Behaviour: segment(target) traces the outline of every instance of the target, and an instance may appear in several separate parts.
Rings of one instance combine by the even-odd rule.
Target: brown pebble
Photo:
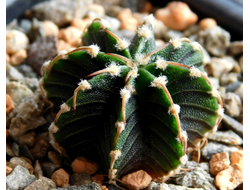
[[[143,170],[139,170],[137,171],[132,173],[125,176],[121,179],[122,184],[123,184],[130,189],[133,190],[143,189],[147,187],[151,181],[152,179],[152,177],[144,171]]]
[[[83,31],[86,27],[91,21],[89,18],[79,19],[80,18],[76,18],[71,21],[71,26],[75,27],[79,29],[83,32]]]
[[[47,151],[50,145],[43,139],[38,139],[40,140],[37,140],[33,148],[31,149],[30,150],[31,153],[35,160],[36,159],[41,159],[45,157],[47,153]]]
[[[53,151],[50,151],[46,154],[48,154],[48,158],[49,158],[51,162],[62,167],[62,158],[61,157],[57,152]]]
[[[132,15],[132,11],[128,8],[123,9],[117,16],[117,20],[118,18],[121,22],[120,30],[121,29],[130,30],[132,31],[136,31],[138,23],[137,19],[135,19]]]
[[[214,175],[218,175],[216,174],[223,170],[229,167],[230,163],[229,156],[228,152],[222,152],[220,153],[214,154],[211,158],[209,162],[210,168],[210,173]]]
[[[34,131],[31,131],[31,132],[24,134],[19,137],[19,143],[22,144],[26,145],[28,147],[32,147],[35,143],[35,139],[36,135]]]
[[[99,184],[103,184],[102,183],[104,179],[104,176],[100,174],[97,174],[93,176],[92,177],[91,179],[95,182]]]
[[[10,95],[6,94],[6,115],[9,115],[14,109],[15,108],[14,103]]]
[[[6,177],[9,173],[10,175],[10,173],[13,169],[11,167],[7,166],[6,167]]]
[[[57,43],[57,51],[58,53],[63,50],[65,50],[69,51],[73,49],[73,47],[68,43],[61,39],[59,39]]]
[[[53,22],[49,20],[46,20],[42,22],[45,34],[45,36],[52,36],[50,35],[54,36],[57,36],[59,32],[59,29],[57,25]]]
[[[168,2],[167,6],[161,9],[156,10],[155,15],[156,19],[160,20],[168,27],[175,30],[184,30],[188,28],[190,26],[194,24],[198,21],[198,16],[190,10],[189,6],[186,4],[187,3],[174,1],[169,3]]]
[[[28,169],[29,173],[32,174],[33,174],[34,170],[33,165],[32,167],[32,163],[28,158],[24,157],[12,157],[10,160],[11,163],[17,165],[19,165],[27,169]]]
[[[201,20],[200,19],[199,26],[201,30],[204,30],[216,27],[217,25],[217,23],[215,19],[211,18],[205,18]]]
[[[55,171],[51,177],[51,178],[55,183],[58,187],[62,187],[64,184],[68,184],[69,182],[69,175],[65,170],[61,168],[62,169],[60,169],[56,171]]]
[[[238,164],[242,166],[243,168],[243,150],[240,150],[236,151],[231,154],[231,165],[233,165],[237,163]]]
[[[75,27],[71,26],[68,27],[64,29],[61,29],[58,34],[58,37],[68,43],[72,46],[76,46],[75,47],[79,46],[81,42],[81,38],[82,32],[81,30]]]
[[[18,51],[10,57],[10,61],[11,65],[15,65],[13,66],[20,65],[27,57],[27,51],[24,49]]]
[[[94,174],[99,168],[98,164],[97,164],[94,162],[84,157],[80,156],[81,157],[78,157],[73,161],[71,165],[72,167],[73,172],[77,173],[84,172],[90,175]]]
[[[243,168],[242,166],[238,164],[235,164],[228,167],[228,168],[218,173],[215,178],[215,183],[217,187],[219,187],[220,190],[229,190],[233,189],[243,182]]]

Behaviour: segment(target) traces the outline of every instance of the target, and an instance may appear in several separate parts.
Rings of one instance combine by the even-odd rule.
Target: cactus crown
[[[212,86],[203,69],[203,53],[200,45],[185,38],[172,40],[161,47],[156,49],[152,20],[151,16],[146,18],[142,26],[138,28],[137,33],[130,44],[126,39],[121,39],[113,33],[103,19],[95,19],[88,27],[82,38],[83,46],[68,52],[63,50],[54,60],[45,63],[42,69],[42,78],[40,84],[41,88],[58,113],[49,130],[53,145],[58,151],[71,160],[79,156],[85,156],[99,163],[100,167],[99,172],[108,175],[111,183],[115,183],[115,179],[120,178],[126,174],[139,169],[145,170],[154,178],[165,179],[178,172],[179,166],[187,160],[187,151],[201,147],[209,134],[215,131],[223,115],[221,99],[217,92]]]

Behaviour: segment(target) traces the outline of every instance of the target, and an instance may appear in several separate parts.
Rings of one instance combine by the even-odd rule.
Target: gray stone
[[[6,78],[10,81],[17,81],[22,79],[25,77],[16,69],[17,68],[10,65],[10,64],[6,62]]]
[[[20,156],[20,154],[19,151],[20,153],[19,149],[20,151],[19,146],[16,142],[13,142],[12,145],[12,149],[14,153],[16,156]]]
[[[189,37],[198,33],[200,29],[199,25],[195,24],[193,25],[192,25],[185,30],[183,32],[183,36],[185,37]]]
[[[118,18],[107,16],[105,16],[105,20],[107,20],[110,24],[111,30],[115,32],[119,30],[121,24],[120,20],[116,19]]]
[[[242,105],[240,97],[234,93],[228,92],[223,96],[222,95],[223,106],[225,110],[225,113],[230,116],[232,117],[236,117],[240,116],[241,113],[243,109],[243,105]]]
[[[31,17],[35,17],[40,20],[50,20],[60,27],[70,23],[74,18],[83,18],[86,14],[88,10],[88,6],[92,4],[94,0],[74,0],[70,1],[66,0],[54,0],[50,1],[47,1],[40,3],[36,5],[29,11],[25,14]]]
[[[15,107],[18,107],[22,102],[25,97],[32,96],[33,94],[33,92],[25,85],[19,82],[11,81],[13,82],[8,83],[6,86],[6,93],[10,95],[12,98],[14,102]]]
[[[228,129],[230,129],[240,136],[241,137],[243,137],[243,125],[239,122],[231,117],[225,114],[224,115],[222,120],[223,126],[224,126]]]
[[[37,78],[37,75],[31,67],[30,65],[25,64],[21,64],[17,66],[15,66],[15,70],[16,69],[24,76],[28,78]]]
[[[147,190],[205,190],[202,188],[190,188],[183,186],[176,185],[172,184],[160,183],[152,182],[148,185]]]
[[[27,97],[22,100],[23,101],[19,106],[15,108],[17,111],[17,115],[13,118],[12,118],[10,126],[9,131],[10,136],[18,142],[19,137],[24,134],[30,130],[34,129],[46,123],[46,120],[42,117],[44,106],[43,97],[39,91],[32,96],[28,97]]]
[[[221,57],[225,55],[230,44],[230,37],[231,39],[230,33],[218,26],[217,27],[208,29],[206,30],[200,30],[198,34],[198,42],[211,54],[215,56]]]
[[[85,173],[86,172],[82,172],[80,173],[75,173],[71,175],[70,182],[71,185],[79,185],[92,183],[90,182],[92,181],[90,175]]]
[[[50,179],[45,177],[42,177],[42,178],[35,181],[23,190],[48,190],[52,188],[56,188],[56,184]]]
[[[163,22],[159,20],[155,19],[154,24],[154,31],[155,39],[163,39],[166,32],[167,32],[167,28]]]
[[[93,183],[83,185],[77,186],[76,185],[64,188],[53,188],[50,190],[101,190],[100,186],[96,183],[95,182],[91,182]]]
[[[226,92],[233,92],[243,83],[239,81],[236,81],[236,82],[229,84],[226,86]]]
[[[242,145],[243,143],[243,139],[231,130],[227,131],[217,131],[207,138],[210,140],[216,141],[231,145]]]
[[[29,171],[25,168],[19,165],[14,168],[14,169],[6,178],[6,183],[9,189],[10,188],[12,190],[18,190],[22,189],[26,187],[36,180],[36,177],[34,175],[30,175]]]
[[[225,86],[229,84],[237,82],[240,76],[240,75],[239,73],[231,72],[229,73],[223,73],[220,77],[220,84],[223,86]]]
[[[204,147],[201,152],[202,157],[207,160],[210,160],[213,155],[217,153],[224,152],[228,152],[230,154],[233,152],[238,150],[239,149],[234,146],[226,145],[220,143],[214,142],[210,142],[207,144],[208,145]]]
[[[214,181],[214,177],[213,179],[207,171],[208,165],[208,163],[203,163],[203,165],[201,167],[200,164],[193,161],[188,161],[186,165],[187,166],[182,166],[189,169],[193,169],[191,171],[176,175],[177,177],[174,179],[178,185],[189,187],[201,188],[207,190],[216,190],[215,186],[213,185]],[[207,165],[205,171],[204,169],[204,165]],[[190,163],[191,162],[193,163]]]
[[[20,22],[19,27],[20,25],[20,27],[23,31],[24,33],[28,34],[30,32],[31,26],[32,24],[30,20],[26,19],[21,19]]]
[[[228,56],[226,56],[221,58],[213,57],[211,59],[211,63],[206,65],[206,69],[209,75],[212,75],[214,77],[219,78],[223,73],[227,73],[233,69],[234,64],[235,60],[232,58]]]

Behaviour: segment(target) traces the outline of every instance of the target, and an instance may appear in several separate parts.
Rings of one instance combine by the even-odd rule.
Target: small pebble
[[[243,41],[234,41],[233,43],[232,41],[228,49],[228,53],[231,55],[236,56],[234,55],[239,55],[243,54]]]
[[[229,72],[231,73],[222,73],[222,75],[220,77],[220,84],[223,86],[225,86],[231,83],[237,82],[239,77],[239,74],[234,72]]]
[[[201,154],[204,159],[209,160],[210,160],[213,155],[217,153],[224,152],[228,152],[230,156],[231,154],[231,153],[238,150],[239,149],[234,146],[226,145],[220,143],[214,142],[210,142],[201,150]]]
[[[84,185],[77,186],[75,185],[67,187],[61,188],[53,188],[49,190],[101,190],[100,186],[94,182],[92,182],[92,183]]]
[[[243,143],[243,139],[235,133],[233,131],[229,130],[230,131],[217,131],[207,138],[210,140],[212,140],[224,143],[231,145],[242,145]]]
[[[216,190],[216,189],[213,184],[214,182],[214,178],[211,177],[209,173],[209,167],[208,163],[204,162],[205,163],[198,163],[194,161],[187,161],[187,163],[182,167],[184,168],[193,169],[193,170],[185,172],[176,176],[176,178],[172,178],[175,180],[176,184],[181,185],[187,187],[203,188],[205,190]]]
[[[15,81],[8,83],[6,86],[6,93],[10,95],[11,96],[15,106],[16,108],[19,104],[20,105],[24,98],[29,96],[33,95],[33,93],[27,86],[20,83],[21,82],[16,82]]]
[[[238,164],[242,166],[243,168],[243,150],[238,150],[236,151],[231,154],[231,165],[233,165],[237,163]]]
[[[165,33],[166,33],[168,29],[167,28],[162,21],[155,19],[154,24],[154,30],[153,30],[155,37],[155,39],[164,39]]]
[[[120,30],[121,29],[130,30],[132,31],[136,31],[137,29],[138,23],[137,19],[135,19],[132,15],[132,13],[130,9],[126,8],[120,12],[117,16],[117,20],[118,18],[121,22]]]
[[[99,168],[98,164],[97,164],[90,160],[84,157],[80,156],[81,157],[78,157],[73,161],[71,165],[72,167],[73,172],[77,173],[84,172],[90,175],[94,174]]]
[[[35,17],[40,20],[49,20],[56,24],[59,27],[61,27],[68,24],[75,18],[83,18],[86,14],[88,10],[89,5],[93,4],[93,0],[77,0],[73,1],[63,0],[55,0],[51,1],[46,1],[39,3],[32,7],[32,9],[28,11],[26,11],[26,16],[29,17]]]
[[[243,108],[240,97],[237,95],[233,93],[229,92],[227,92],[222,98],[225,111],[226,114],[232,117],[236,117],[240,116],[241,113]]]
[[[79,172],[81,173],[73,173],[70,178],[70,184],[73,185],[77,185],[88,184],[92,182],[90,175],[84,172]]]
[[[50,162],[41,162],[42,170],[44,174],[45,177],[51,178],[52,174],[61,167],[57,165]]]
[[[143,170],[139,170],[139,171],[134,172],[127,175],[123,177],[122,178],[121,180],[122,184],[129,188],[129,189],[134,190],[142,189],[146,188],[151,181],[152,180],[151,176],[144,171]]]
[[[231,117],[226,114],[225,113],[222,119],[222,123],[227,129],[231,129],[233,131],[241,137],[243,138],[243,127],[242,123],[238,122],[238,121]]]
[[[234,95],[235,94],[239,96],[242,102],[243,102],[243,84],[244,83],[240,84],[236,90],[234,91]]]
[[[163,37],[166,42],[170,41],[172,39],[178,39],[183,37],[183,33],[180,31],[169,29],[168,28],[167,33],[166,31]]]
[[[229,85],[225,86],[226,90],[226,92],[233,92],[243,83],[240,81],[236,81],[236,82],[228,84]]]
[[[68,43],[61,39],[59,39],[57,43],[57,53],[58,53],[63,50],[70,51],[75,48],[73,47]]]
[[[54,172],[52,176],[51,175],[51,179],[55,182],[56,186],[61,187],[65,184],[68,184],[69,182],[69,175],[65,170],[61,168],[61,169],[58,170]]]
[[[64,29],[60,29],[58,36],[61,39],[68,43],[72,46],[76,47],[80,45],[81,41],[81,39],[82,31],[79,29],[75,27],[71,26],[68,27]]]
[[[52,188],[56,188],[56,186],[54,182],[50,179],[45,177],[41,177],[43,178],[37,180],[32,183],[27,187],[23,190],[48,190]]]
[[[213,56],[221,57],[226,55],[227,50],[230,44],[230,37],[231,39],[230,33],[218,26],[215,26],[217,27],[206,29],[208,30],[200,30],[198,34],[198,38],[197,41]]]
[[[213,87],[216,89],[218,89],[220,86],[220,80],[218,78],[214,77],[208,77],[209,81],[211,82]]]
[[[24,33],[17,30],[7,30],[6,33],[6,53],[9,54],[13,54],[19,51],[20,50],[25,49],[27,48],[29,44],[29,40],[28,38]]]
[[[88,11],[93,11],[99,13],[103,15],[105,14],[105,10],[103,6],[99,4],[92,4],[88,7]]]
[[[49,35],[56,36],[57,36],[59,32],[59,29],[57,25],[51,21],[50,20],[46,20],[42,22],[44,31],[45,32],[45,36],[51,36]]]
[[[239,164],[235,164],[228,167],[228,168],[218,173],[215,178],[215,183],[217,187],[218,187],[222,190],[233,189],[243,182],[243,168]]]
[[[24,49],[22,49],[18,51],[12,55],[10,59],[10,63],[15,66],[20,64],[24,62],[23,61],[27,58],[27,51]]]
[[[205,190],[202,188],[190,188],[185,186],[181,186],[172,184],[161,183],[151,182],[147,188],[146,190]]]
[[[24,134],[19,137],[19,144],[23,144],[27,146],[28,147],[32,147],[35,143],[35,139],[36,135],[34,131],[31,131],[31,132]]]
[[[62,158],[61,157],[57,152],[53,151],[48,151],[47,156],[48,154],[48,157],[52,163],[53,163],[60,166],[61,168],[62,166]]]
[[[24,76],[15,68],[17,67],[13,67],[10,63],[6,62],[6,79],[8,79],[10,81],[17,81],[24,78]]]
[[[217,24],[216,20],[215,20],[212,18],[205,18],[201,20],[200,19],[199,26],[201,30],[205,30],[211,28],[213,28],[217,26]]]
[[[16,156],[12,149],[11,145],[8,143],[6,143],[6,153],[7,155],[12,157],[17,156],[17,154]]]
[[[108,16],[106,14],[105,18],[106,22],[107,20],[109,24],[110,22],[110,27],[112,31],[117,33],[121,25],[120,19],[119,21],[117,18]]]
[[[175,30],[184,30],[190,26],[191,25],[195,24],[198,20],[198,16],[190,10],[189,6],[186,3],[182,2],[173,1],[173,2],[168,3],[166,7],[156,10],[155,15],[156,19],[161,20],[166,26]]]
[[[16,166],[12,172],[6,177],[6,181],[7,187],[11,189],[12,190],[17,190],[22,189],[26,187],[32,183],[36,180],[36,178],[33,174],[32,176],[27,169],[19,165],[17,166]]]
[[[30,150],[31,153],[34,159],[41,159],[46,157],[47,153],[47,151],[50,145],[43,139],[40,139],[40,140],[36,142],[34,147],[31,149]]]
[[[229,156],[228,152],[222,152],[220,153],[214,154],[211,158],[209,162],[210,168],[210,173],[214,175],[218,175],[216,174],[223,170],[229,167],[230,163]]]
[[[12,145],[12,147],[11,147],[13,151],[16,156],[20,156],[20,150],[19,152],[20,148],[19,150],[19,144],[18,144],[15,142],[13,142]]]
[[[208,70],[208,75],[212,75],[214,77],[219,78],[223,73],[227,73],[233,69],[234,64],[235,60],[232,58],[228,56],[222,58],[212,57],[211,59],[211,63],[206,65],[206,66]]]
[[[102,183],[104,179],[104,176],[100,174],[97,174],[91,177],[91,179],[95,182],[99,184],[103,184]]]
[[[153,6],[151,2],[150,1],[146,1],[143,8],[141,12],[151,13],[151,11],[153,8]]]
[[[19,165],[26,168],[31,173],[29,174],[33,174],[34,169],[32,165],[32,163],[28,158],[22,157],[12,157],[10,160],[10,161],[12,164]]]
[[[77,28],[83,32],[86,27],[90,22],[91,24],[91,19],[87,18],[82,19],[78,18],[76,18],[71,21],[71,26],[75,27],[76,28]]]
[[[14,110],[15,106],[13,101],[10,95],[8,94],[6,94],[6,115],[8,115]]]
[[[238,61],[242,72],[243,72],[243,56],[241,56]]]

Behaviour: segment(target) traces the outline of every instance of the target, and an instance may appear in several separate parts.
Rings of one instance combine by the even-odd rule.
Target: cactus
[[[116,180],[131,172],[142,169],[149,173],[155,179],[165,180],[179,171],[181,165],[187,161],[187,152],[197,149],[204,145],[208,136],[216,130],[223,114],[222,102],[218,93],[212,86],[204,70],[203,61],[204,57],[202,47],[196,42],[192,42],[186,38],[172,40],[161,47],[156,48],[153,30],[153,16],[148,16],[141,27],[139,27],[135,36],[131,42],[121,39],[112,32],[107,22],[102,19],[94,19],[82,36],[82,46],[71,51],[63,51],[51,61],[46,62],[41,69],[42,75],[40,82],[41,89],[53,106],[53,110],[57,113],[54,121],[49,128],[53,146],[63,155],[72,161],[79,156],[84,156],[98,163],[100,167],[98,172],[109,176],[109,183],[116,183]]]

